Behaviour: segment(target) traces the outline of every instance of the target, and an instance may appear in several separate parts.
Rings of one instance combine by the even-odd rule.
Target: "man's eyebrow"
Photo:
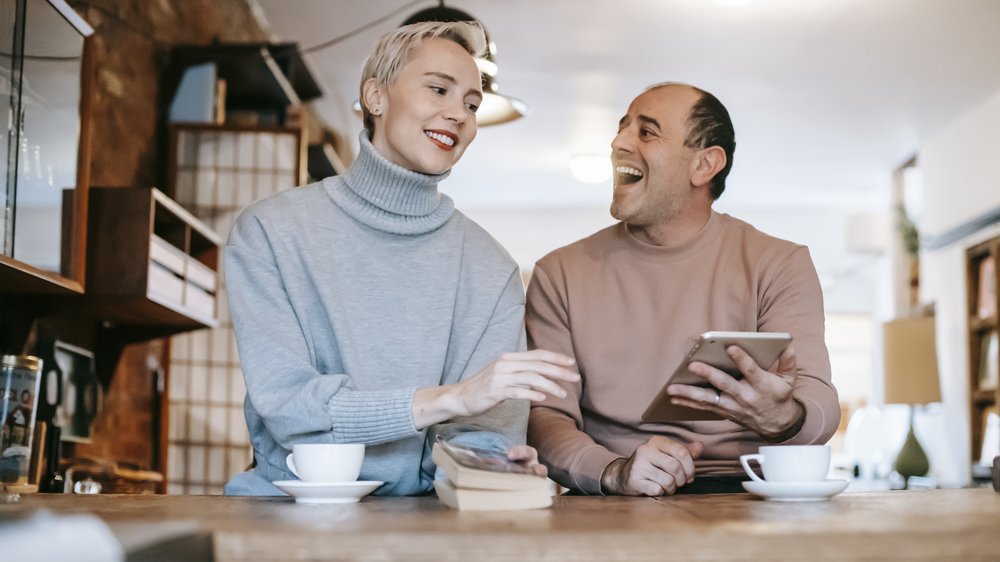
[[[657,120],[651,117],[646,116],[642,115],[638,115],[638,119],[643,122],[651,125],[655,127],[659,130],[662,129],[660,125]]]
[[[435,71],[425,73],[425,76],[431,76],[436,77],[457,86],[457,80],[452,76],[446,73]],[[480,99],[484,98],[482,92],[474,88],[470,88],[466,93],[466,95],[475,95]]]

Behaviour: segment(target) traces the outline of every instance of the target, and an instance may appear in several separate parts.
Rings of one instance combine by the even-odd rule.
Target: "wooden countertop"
[[[730,494],[653,498],[591,497],[557,497],[551,509],[507,512],[456,512],[445,507],[434,498],[365,498],[361,503],[344,505],[298,505],[289,498],[246,498],[215,496],[133,496],[25,495],[19,504],[0,506],[0,522],[12,511],[45,509],[58,514],[93,513],[106,521],[125,545],[153,529],[183,529],[211,534],[216,560],[410,560],[414,561],[549,560],[597,561],[618,560],[927,560],[1000,561],[1000,496],[989,489],[946,490],[845,493],[825,502],[783,503],[764,501],[747,494]]]

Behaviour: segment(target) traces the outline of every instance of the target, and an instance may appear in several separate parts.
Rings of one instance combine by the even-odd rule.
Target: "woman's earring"
[[[375,115],[380,115],[381,111],[381,109],[380,107],[376,107],[372,109],[372,114]]]

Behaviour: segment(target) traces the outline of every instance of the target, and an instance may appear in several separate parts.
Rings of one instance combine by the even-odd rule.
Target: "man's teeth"
[[[616,173],[628,175],[633,176],[637,178],[643,178],[643,173],[639,170],[635,168],[627,166],[619,166],[615,168]]]
[[[448,146],[453,146],[455,141],[452,138],[442,134],[429,131],[425,131],[425,134],[429,137],[442,143]]]

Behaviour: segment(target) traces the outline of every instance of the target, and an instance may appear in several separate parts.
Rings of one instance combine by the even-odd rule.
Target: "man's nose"
[[[613,152],[621,150],[626,151],[630,151],[632,146],[630,133],[627,127],[618,132],[611,143],[611,147]]]

